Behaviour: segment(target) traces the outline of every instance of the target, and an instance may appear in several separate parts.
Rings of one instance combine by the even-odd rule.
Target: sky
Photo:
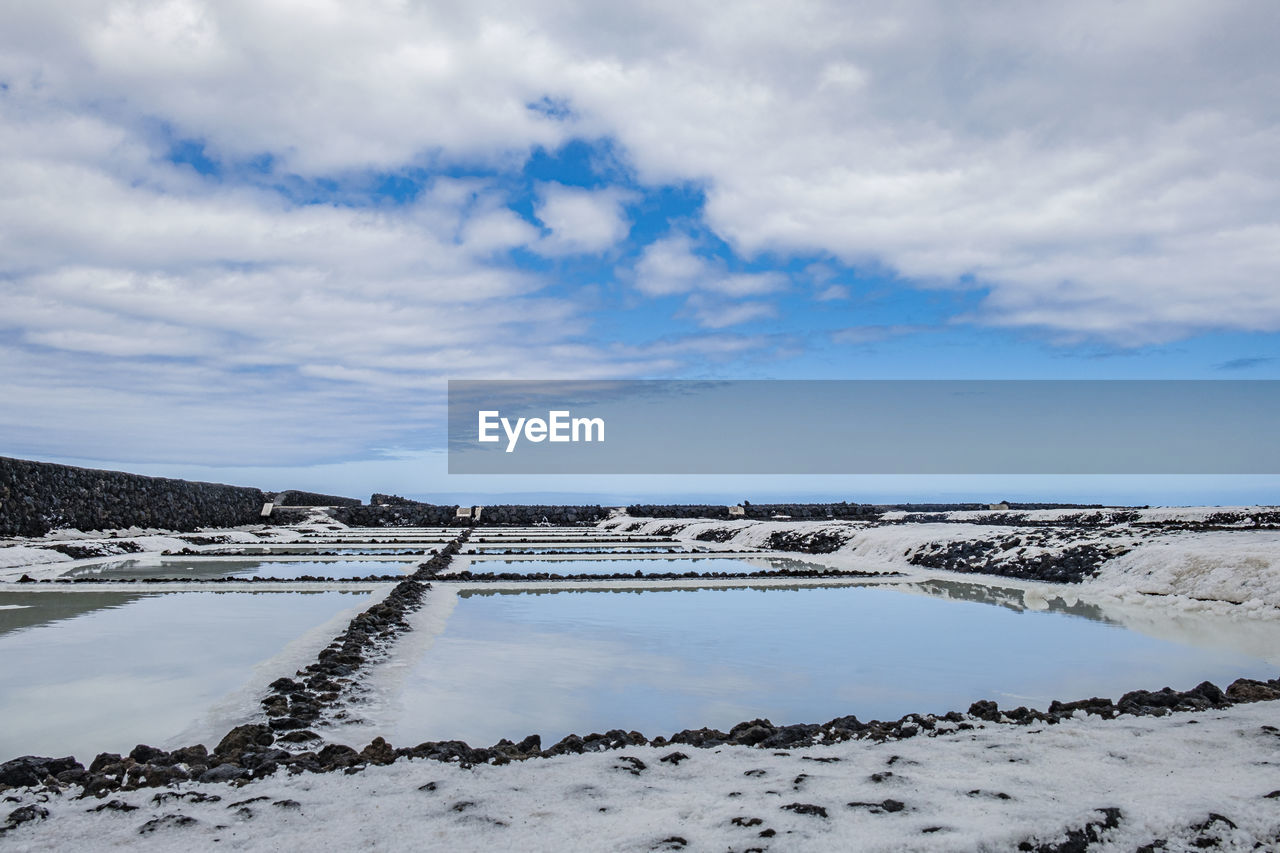
[[[1139,503],[1280,500],[1277,478],[1124,482],[827,479],[688,481],[448,477],[442,458],[446,380],[511,378],[1280,379],[1280,6],[1267,0],[1087,0],[1066,4],[907,2],[588,3],[553,0],[454,3],[242,0],[52,0],[0,9],[0,454],[152,473],[352,494],[782,494],[846,496],[1094,497]]]

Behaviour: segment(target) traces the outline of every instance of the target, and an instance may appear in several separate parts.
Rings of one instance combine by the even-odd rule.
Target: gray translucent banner
[[[694,381],[670,380],[565,381],[450,380],[449,385],[449,473],[460,474],[1280,474],[1280,453],[1275,436],[1280,417],[1280,381],[963,381],[775,380]]]

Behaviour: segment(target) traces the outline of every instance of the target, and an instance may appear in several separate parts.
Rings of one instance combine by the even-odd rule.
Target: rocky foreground
[[[3,791],[9,813],[0,844],[8,849],[307,849],[321,843],[334,849],[709,850],[1255,850],[1280,846],[1280,702],[1243,702],[1204,686],[1192,691],[1131,695],[1117,704],[1092,700],[1016,723],[986,702],[955,719],[922,717],[840,742],[805,747],[792,729],[754,720],[722,738],[708,733],[646,744],[613,743],[608,736],[581,739],[570,748],[533,751],[535,744],[507,745],[508,760],[454,743],[398,751],[378,741],[359,753],[335,747],[306,758],[272,746],[269,726],[239,729],[207,756],[196,750],[159,755],[141,746],[132,756],[101,756],[88,769],[57,762],[8,763],[3,778],[24,783],[44,773],[44,781]],[[1237,697],[1280,694],[1280,682],[1235,685]],[[190,782],[165,777],[165,766],[187,776],[203,762],[219,762]]]

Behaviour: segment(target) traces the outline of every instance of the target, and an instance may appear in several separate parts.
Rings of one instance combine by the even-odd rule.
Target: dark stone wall
[[[275,495],[274,503],[278,506],[360,506],[362,502],[358,499],[294,490],[286,490]]]
[[[409,505],[423,505],[418,502],[400,496],[375,493],[371,497],[370,504],[375,505],[398,505],[402,506]]]
[[[873,505],[841,502],[837,503],[755,504],[743,502],[745,515],[737,518],[764,520],[780,514],[798,520],[819,520],[827,518],[863,520],[875,520],[883,511],[903,511],[919,513],[940,513],[956,511],[988,510],[989,504],[966,503]],[[627,507],[627,514],[636,517],[665,518],[702,518],[726,520],[730,518],[726,505],[654,505],[638,504]],[[1010,510],[1058,509],[1063,508],[1094,509],[1102,508],[1097,505],[1042,503],[1010,503]],[[938,518],[916,520],[946,520]]]
[[[961,511],[987,511],[991,503],[998,503],[998,500],[987,503],[903,504],[882,505],[878,508],[887,511],[925,512],[934,513]],[[1023,503],[1008,501],[1009,509],[1019,511],[1062,509],[1094,510],[1108,508],[1101,504],[1040,503]]]
[[[384,527],[413,527],[453,525],[456,521],[457,506],[446,506],[412,502],[401,499],[403,503],[384,504],[365,506],[340,506],[328,511],[329,516],[342,523],[351,526]]]
[[[776,515],[782,515],[799,520],[819,520],[828,518],[872,520],[878,516],[880,508],[872,505],[843,503],[824,504],[743,504],[745,515],[737,518],[758,519],[769,519]],[[667,518],[705,518],[726,520],[730,518],[727,505],[642,505],[638,504],[627,507],[627,514],[636,517]]]
[[[435,526],[448,525],[467,526],[471,521],[456,519],[457,505],[437,505],[414,502],[403,498],[374,494],[372,506],[338,507],[330,511],[331,516],[342,523],[354,526],[389,527],[402,526]],[[539,524],[545,522],[558,525],[594,523],[607,517],[608,510],[598,506],[531,505],[485,505],[482,511],[479,526]]]
[[[595,523],[608,517],[608,510],[596,505],[581,506],[565,505],[494,505],[484,507],[481,516],[480,525],[528,525],[548,522],[552,524],[562,525],[586,523]]]
[[[0,457],[0,535],[40,536],[58,527],[88,530],[135,527],[189,531],[201,527],[229,527],[258,522],[267,496],[258,489],[146,476]]]

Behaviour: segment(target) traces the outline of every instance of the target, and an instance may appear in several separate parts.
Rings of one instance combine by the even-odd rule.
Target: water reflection
[[[455,594],[459,599],[500,595],[520,595],[535,596],[566,594],[643,594],[657,591],[670,592],[685,592],[714,591],[730,589],[777,590],[798,591],[812,589],[834,589],[855,586],[878,586],[882,585],[863,581],[852,581],[836,583],[781,583],[764,585],[750,582],[682,585],[656,588],[652,585],[636,586],[627,586],[623,580],[598,587],[560,587],[532,586],[518,589],[496,588],[489,586],[458,586]]]
[[[434,554],[439,548],[439,543],[410,543],[391,545],[367,545],[361,547],[298,545],[237,546],[233,547],[209,549],[201,552],[201,556],[237,555],[242,554],[276,554],[376,556],[415,555]]]
[[[193,580],[234,577],[262,577],[290,579],[306,576],[340,579],[350,579],[406,573],[416,566],[414,562],[386,561],[327,560],[321,561],[252,559],[240,560],[221,558],[180,557],[165,557],[140,560],[116,561],[75,568],[62,577],[101,577],[105,579],[189,579]]]
[[[932,579],[927,581],[899,585],[901,589],[913,589],[932,596],[991,605],[1002,607],[1018,612],[1030,610],[1067,614],[1100,622],[1115,623],[1115,620],[1109,619],[1100,607],[1075,600],[1068,601],[1060,596],[1047,597],[1038,591],[953,581]]]
[[[26,625],[13,625],[0,639],[0,761],[22,754],[57,755],[74,754],[87,763],[98,751],[126,751],[143,742],[162,747],[206,716],[209,708],[254,682],[254,666],[273,657],[298,636],[369,600],[368,593],[324,592],[190,592],[119,595],[111,593],[63,593],[49,591],[17,610],[0,610],[0,618],[43,609],[43,619]],[[229,727],[225,722],[197,735],[209,745]],[[26,593],[0,595],[3,604],[18,604]],[[256,711],[251,702],[244,709],[245,718]]]
[[[852,712],[862,718],[894,719],[906,713],[963,710],[974,700],[991,697],[1005,704],[1046,707],[1051,700],[1120,695],[1136,687],[1189,686],[1207,678],[1223,684],[1239,676],[1272,677],[1272,667],[1258,657],[1146,636],[1111,624],[1087,609],[1014,607],[1013,590],[994,591],[981,602],[968,584],[933,588],[930,595],[908,594],[889,585],[851,585],[654,589],[508,591],[463,589],[443,626],[428,649],[415,661],[398,661],[394,683],[369,716],[378,732],[399,745],[457,737],[480,745],[535,732],[548,739],[616,728],[640,730],[652,736],[705,725],[726,729],[744,719],[765,716],[777,723],[819,722]]]
[[[474,547],[475,553],[496,553],[509,552],[523,554],[564,553],[611,553],[626,552],[657,553],[672,551],[684,552],[688,549],[673,543],[658,545],[589,545],[537,546],[512,544],[508,545],[482,544]]]
[[[472,559],[466,569],[476,573],[503,573],[527,575],[543,573],[556,574],[617,574],[714,573],[743,574],[752,572],[805,569],[830,572],[830,568],[786,558],[744,557],[729,558],[694,556],[673,556],[666,558],[605,558],[597,560],[576,557],[561,559]]]
[[[68,619],[97,610],[117,608],[144,597],[148,593],[122,593],[30,592],[0,592],[0,635],[16,630]]]

